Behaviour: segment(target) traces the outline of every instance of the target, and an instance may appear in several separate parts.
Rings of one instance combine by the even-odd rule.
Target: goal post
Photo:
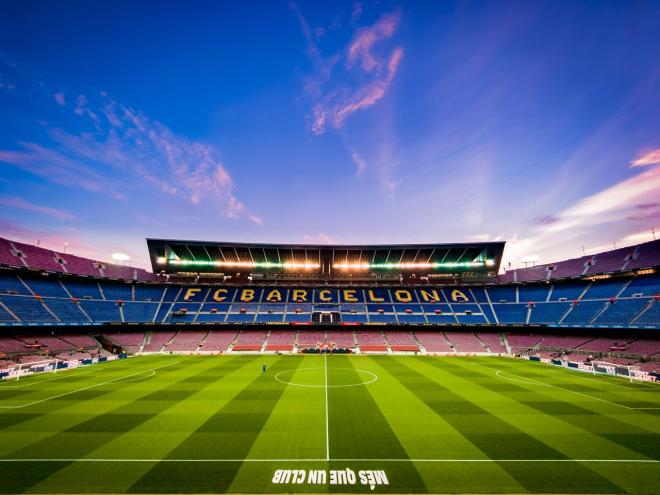
[[[61,360],[56,358],[52,358],[39,361],[22,363],[16,364],[12,369],[15,375],[15,379],[18,381],[22,376],[41,373],[49,373],[47,372],[57,373],[58,365]],[[13,378],[12,374],[10,371],[10,377]]]
[[[591,363],[593,374],[606,374],[614,376],[619,376],[628,378],[630,382],[638,378],[637,375],[638,367],[634,365],[628,365],[612,363],[606,361],[592,360]]]

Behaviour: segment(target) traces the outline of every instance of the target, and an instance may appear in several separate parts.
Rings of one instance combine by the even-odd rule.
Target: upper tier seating
[[[19,267],[25,267],[48,271],[63,273],[68,273],[87,276],[104,277],[128,280],[154,281],[157,277],[143,269],[97,261],[65,253],[56,252],[45,248],[0,238],[0,265]]]
[[[527,304],[493,304],[499,322],[503,324],[525,324],[528,310]]]
[[[623,299],[619,299],[611,303],[607,303],[607,307],[605,311],[600,314],[594,321],[595,324],[600,325],[602,324],[607,325],[626,326],[636,315],[640,313],[643,308],[650,302],[645,299],[631,299],[627,300]]]
[[[342,287],[326,289],[334,302],[313,303],[263,302],[266,291],[258,287],[251,289],[256,298],[240,303],[239,292],[246,288],[222,287],[227,300],[213,301],[214,290],[208,286],[149,284],[84,278],[13,270],[0,273],[0,325],[24,324],[67,325],[123,323],[207,324],[310,323],[322,312],[339,313],[334,323],[363,325],[372,324],[392,324],[452,326],[471,325],[537,325],[557,327],[630,327],[660,328],[660,306],[654,299],[660,300],[660,275],[652,274],[593,280],[549,281],[519,285],[495,285],[430,288],[419,285],[408,287],[379,287],[375,296],[372,289],[352,288],[356,303],[342,303]],[[384,342],[365,342],[358,334],[358,343],[380,345]],[[384,302],[366,302],[370,297],[382,298]],[[315,300],[318,296],[310,293],[308,299]],[[287,288],[282,291],[286,295],[293,289]]]

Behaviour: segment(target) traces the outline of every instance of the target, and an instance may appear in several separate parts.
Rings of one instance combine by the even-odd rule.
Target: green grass
[[[360,484],[360,470],[384,470],[389,484],[375,485],[373,493],[615,493],[660,494],[660,386],[629,382],[621,379],[587,375],[542,364],[504,358],[313,356],[227,356],[223,357],[153,356],[124,360],[53,374],[46,374],[0,384],[0,493],[183,493],[372,492],[369,485]],[[272,484],[276,470],[305,470],[305,482],[311,470],[346,470],[356,473],[356,484]],[[270,365],[265,375],[260,371],[263,361]]]

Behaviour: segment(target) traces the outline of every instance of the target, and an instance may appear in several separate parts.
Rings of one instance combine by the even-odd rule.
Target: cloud
[[[258,216],[254,215],[250,215],[249,218],[250,221],[258,225],[263,226],[264,224],[264,222],[262,218]]]
[[[339,99],[329,107],[323,108],[322,113],[330,113],[332,125],[336,128],[340,128],[348,117],[356,111],[367,109],[384,97],[397,71],[400,62],[403,56],[403,48],[396,48],[390,57],[384,76],[376,78],[371,82],[355,90],[348,97]]]
[[[70,157],[55,149],[50,149],[35,143],[19,143],[23,150],[0,150],[0,162],[12,164],[32,174],[40,176],[49,181],[63,186],[76,188],[91,192],[108,194],[116,199],[125,199],[124,193],[120,192],[123,184],[91,169],[88,165]]]
[[[484,242],[490,239],[490,234],[485,233],[483,234],[470,234],[465,236],[465,239],[470,242]]]
[[[54,183],[68,187],[107,195],[121,200],[130,194],[140,194],[141,190],[150,189],[162,194],[180,197],[192,204],[211,204],[220,215],[229,218],[238,218],[247,216],[246,208],[235,194],[231,175],[211,145],[176,134],[165,125],[142,112],[112,99],[104,92],[98,92],[91,96],[79,93],[67,95],[63,92],[50,92],[33,72],[26,71],[33,87],[22,98],[31,98],[32,94],[48,96],[48,101],[63,105],[68,101],[73,103],[69,116],[63,115],[56,125],[44,123],[47,139],[38,142],[20,141],[16,149],[0,149],[0,162],[11,164]]]
[[[646,203],[642,204],[636,205],[635,209],[632,214],[625,218],[628,220],[637,221],[651,220],[655,220],[660,219],[660,203]]]
[[[329,126],[339,130],[353,113],[364,110],[374,105],[385,96],[397,72],[404,53],[403,47],[389,47],[386,42],[395,35],[401,17],[398,11],[384,14],[372,25],[357,30],[353,34],[348,44],[338,52],[326,57],[322,56],[305,18],[295,4],[291,3],[291,8],[296,14],[307,43],[307,52],[314,66],[314,73],[305,81],[305,90],[312,100],[310,132],[317,135],[324,134]]]
[[[13,197],[0,197],[0,205],[32,211],[52,217],[61,220],[74,220],[76,217],[70,213],[65,211],[39,205],[29,202],[21,198]]]
[[[352,161],[354,162],[357,168],[357,173],[359,174],[364,172],[367,168],[367,163],[365,159],[356,151],[353,148],[349,147],[348,148],[350,152]]]
[[[535,224],[528,236],[518,240],[517,236],[507,244],[506,258],[512,260],[519,260],[521,256],[531,251],[540,252],[552,252],[556,259],[546,261],[555,261],[566,254],[574,258],[567,250],[575,250],[577,240],[587,236],[592,241],[600,237],[602,241],[617,240],[617,245],[624,245],[650,239],[649,227],[660,223],[660,205],[657,200],[660,196],[660,166],[651,166],[637,174],[581,199],[557,213],[536,219]],[[640,231],[640,222],[644,222],[645,231]],[[648,152],[641,157],[649,157]],[[651,161],[647,165],[655,165]]]
[[[535,222],[541,225],[550,225],[558,221],[557,217],[553,215],[543,215],[536,218]]]
[[[325,233],[320,232],[315,234],[305,234],[300,236],[302,241],[307,244],[336,244],[333,238],[329,235]]]
[[[361,17],[363,10],[363,6],[361,2],[355,2],[353,6],[353,10],[351,15],[351,19],[353,22],[357,21]]]
[[[400,18],[399,11],[382,15],[378,21],[373,25],[369,27],[361,29],[356,33],[348,48],[347,63],[350,68],[357,62],[360,63],[363,70],[369,73],[382,67],[382,61],[373,51],[374,45],[393,36],[398,26]]]
[[[651,165],[660,164],[660,149],[656,149],[647,151],[640,154],[636,159],[631,162],[631,167],[639,167]]]
[[[653,235],[650,229],[628,235],[623,238],[621,244],[635,244],[648,242],[653,240]]]

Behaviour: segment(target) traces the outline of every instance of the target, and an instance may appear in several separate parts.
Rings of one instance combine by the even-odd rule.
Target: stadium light
[[[446,262],[416,263],[412,262],[394,263],[334,263],[333,268],[340,270],[360,270],[381,269],[406,270],[429,269],[458,268],[476,268],[490,266],[494,266],[494,260],[489,259],[487,260],[481,260],[458,262]]]
[[[126,254],[116,252],[111,255],[113,261],[120,262],[125,266],[126,262],[130,260],[130,256]]]
[[[159,264],[168,264],[178,266],[195,266],[239,268],[277,268],[286,270],[291,269],[296,269],[311,270],[320,268],[320,263],[298,262],[264,262],[242,261],[199,260],[166,259],[161,257],[157,260]]]

